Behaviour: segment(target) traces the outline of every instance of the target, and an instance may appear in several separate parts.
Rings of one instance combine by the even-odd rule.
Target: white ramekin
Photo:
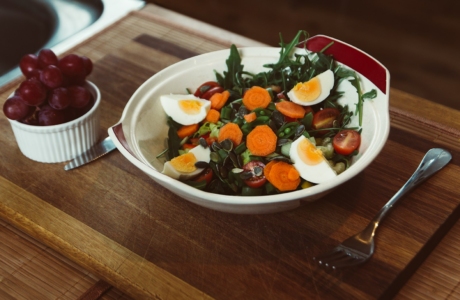
[[[26,157],[35,161],[46,163],[56,163],[71,160],[86,151],[98,141],[100,130],[100,115],[99,108],[101,100],[99,88],[91,82],[86,81],[86,86],[91,93],[95,100],[93,107],[84,115],[76,119],[66,123],[50,126],[37,126],[24,124],[17,121],[9,120],[15,137],[20,150]]]

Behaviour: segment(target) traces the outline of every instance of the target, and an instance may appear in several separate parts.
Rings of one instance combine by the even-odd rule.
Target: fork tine
[[[328,261],[325,265],[334,269],[337,269],[343,267],[349,266],[354,264],[355,258],[352,257],[344,253],[345,254],[341,257],[334,260]]]
[[[351,254],[347,251],[341,247],[336,247],[330,252],[320,256],[314,258],[319,264],[329,268],[336,269],[345,267],[354,266],[365,262],[368,258],[359,257]]]
[[[326,262],[332,261],[338,259],[343,256],[346,255],[342,250],[338,248],[334,248],[333,250],[329,252],[314,258],[314,260],[317,260],[319,264],[323,264]]]

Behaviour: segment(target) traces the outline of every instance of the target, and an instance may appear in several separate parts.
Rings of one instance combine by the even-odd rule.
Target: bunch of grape
[[[7,118],[31,125],[39,125],[44,126],[61,124],[75,119],[83,115],[90,110],[94,103],[92,95],[84,86],[86,78],[92,71],[93,67],[92,61],[87,57],[74,54],[69,54],[59,59],[51,49],[42,49],[38,55],[32,54],[28,54],[23,57],[20,62],[20,68],[23,74],[26,78],[11,97],[6,100],[3,107],[3,112]]]

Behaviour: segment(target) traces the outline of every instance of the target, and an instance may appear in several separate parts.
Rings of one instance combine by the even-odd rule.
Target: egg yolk
[[[292,90],[294,94],[295,94],[299,101],[305,102],[309,102],[313,101],[318,98],[321,93],[321,87],[320,80],[316,77],[315,77],[310,80],[306,82],[302,83],[297,83]]]
[[[188,114],[196,114],[200,113],[202,105],[203,105],[200,101],[196,100],[180,100],[179,102],[179,106],[181,110]]]
[[[183,154],[174,158],[170,161],[170,164],[178,171],[184,173],[189,173],[194,171],[197,169],[195,165],[195,163],[198,161],[193,153],[188,152],[188,153]]]
[[[324,160],[324,158],[321,150],[317,149],[308,139],[302,139],[299,143],[297,147],[297,151],[300,159],[306,164],[309,165],[314,165],[318,164]]]

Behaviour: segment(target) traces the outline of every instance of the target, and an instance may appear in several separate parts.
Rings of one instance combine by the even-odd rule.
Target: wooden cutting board
[[[425,112],[425,101],[392,89],[391,100],[391,130],[388,142],[379,156],[367,169],[346,184],[319,201],[307,203],[295,210],[269,215],[234,215],[209,210],[187,202],[158,185],[131,164],[117,151],[87,166],[67,172],[63,170],[64,164],[43,164],[30,161],[20,153],[6,118],[1,114],[0,160],[0,216],[71,257],[77,256],[67,252],[66,244],[81,228],[66,227],[66,234],[52,226],[55,222],[46,209],[39,213],[32,211],[26,201],[12,202],[1,189],[13,185],[24,193],[33,205],[52,206],[68,217],[104,235],[112,243],[98,245],[110,255],[98,255],[98,261],[87,257],[82,264],[98,275],[109,277],[100,266],[111,268],[116,276],[104,279],[117,286],[131,288],[128,292],[139,298],[156,297],[163,300],[172,291],[184,298],[248,299],[320,299],[339,298],[358,299],[385,298],[393,296],[417,268],[459,217],[460,132],[441,121],[434,122],[418,117],[417,112]],[[93,72],[89,79],[99,87],[102,95],[101,131],[105,136],[107,128],[117,122],[129,98],[146,79],[167,66],[188,57],[215,50],[229,48],[231,41],[161,18],[153,18],[142,11],[130,15],[107,30],[69,52],[88,55],[95,63]],[[331,248],[340,241],[362,229],[386,202],[408,179],[428,149],[441,146],[448,149],[454,156],[451,164],[406,197],[385,220],[378,231],[375,256],[363,266],[338,272],[325,271],[314,263],[313,257]],[[129,268],[115,265],[109,251],[114,244],[126,249],[125,261],[140,259]],[[138,276],[152,269],[159,270],[185,283],[179,287],[176,282],[165,278]],[[17,81],[0,90],[0,105],[17,85]],[[91,241],[83,238],[73,245],[82,252]],[[43,236],[42,227],[61,234],[60,238]],[[157,289],[160,283],[170,284],[168,288]]]

